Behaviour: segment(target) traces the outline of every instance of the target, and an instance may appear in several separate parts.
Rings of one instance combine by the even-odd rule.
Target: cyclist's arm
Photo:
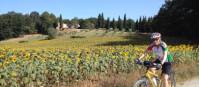
[[[148,47],[145,51],[139,58],[140,59],[144,58],[148,53],[152,51],[153,44],[149,45]]]
[[[165,64],[163,63],[165,62],[167,58],[168,50],[166,43],[165,44],[164,42],[160,44],[163,46],[164,53],[163,56],[161,63],[161,64]]]
[[[167,51],[164,51],[163,60],[162,59],[161,64],[164,64],[165,60],[166,62],[167,56]]]
[[[148,52],[146,51],[139,57],[139,61],[140,60],[146,56]]]

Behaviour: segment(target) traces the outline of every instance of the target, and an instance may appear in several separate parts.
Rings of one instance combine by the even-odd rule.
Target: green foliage
[[[97,29],[100,28],[105,28],[105,22],[103,13],[102,13],[98,15],[96,27]]]
[[[34,28],[33,24],[30,22],[31,20],[28,15],[22,15],[21,13],[9,12],[6,14],[4,14],[0,15],[0,40],[6,39],[14,37],[17,37],[21,35],[26,34],[32,33],[36,31]]]
[[[95,28],[95,24],[94,24],[89,20],[80,20],[80,28],[83,29],[94,29]]]
[[[117,27],[114,17],[111,23],[111,26],[113,30],[117,28]]]
[[[39,13],[34,11],[35,12],[31,12],[29,16],[29,14],[22,15],[24,14],[13,12],[9,12],[5,14],[0,15],[0,33],[0,40],[8,39],[10,38],[17,37],[21,36],[25,34],[29,34],[38,33],[47,34],[47,31],[49,27],[56,27],[57,21],[55,15],[47,13],[49,12],[44,12],[40,17]]]
[[[122,31],[123,25],[122,21],[119,15],[118,19],[117,28],[121,31]]]
[[[57,30],[56,29],[51,27],[52,28],[48,28],[47,33],[48,37],[46,38],[50,40],[52,39],[55,39],[57,35]]]
[[[150,17],[148,18],[144,16],[145,17],[140,17],[139,20],[136,21],[135,26],[136,30],[138,30],[140,32],[152,32],[152,22],[153,18]]]
[[[30,13],[31,22],[32,24],[31,25],[33,26],[33,30],[34,30],[36,31],[32,33],[34,33],[39,32],[37,31],[41,28],[40,27],[41,22],[39,13],[35,11],[34,11]],[[28,22],[30,21],[25,21]]]
[[[101,28],[104,28],[105,26],[105,22],[103,12],[101,15]]]
[[[198,25],[198,0],[191,0],[193,1],[185,0],[175,0],[171,1],[166,1],[166,3],[161,7],[159,12],[157,16],[156,15],[153,21],[153,29],[156,29],[153,31],[161,32],[166,35],[169,35],[186,37],[191,40],[196,41],[198,42],[199,38],[198,39],[199,32],[198,34],[199,29]]]
[[[129,31],[129,29],[127,25],[127,23],[126,14],[124,14],[123,27],[125,30],[125,31]]]
[[[2,40],[21,36],[25,34],[31,34],[35,33],[48,34],[48,28],[53,27],[53,28],[57,27],[57,23],[60,22],[62,28],[62,23],[66,23],[69,25],[80,25],[79,29],[92,29],[97,28],[95,29],[102,28],[113,29],[118,29],[122,32],[125,28],[125,31],[129,31],[150,32],[160,32],[164,35],[169,36],[175,36],[184,37],[188,39],[193,41],[198,42],[199,29],[198,28],[198,1],[196,0],[189,1],[187,0],[173,0],[171,1],[166,1],[165,3],[160,9],[159,13],[153,17],[141,17],[135,22],[131,19],[126,20],[128,19],[127,18],[125,13],[124,16],[123,20],[121,20],[120,15],[117,21],[116,22],[114,18],[111,22],[110,19],[105,20],[104,18],[104,14],[100,13],[97,18],[93,18],[93,17],[85,19],[82,19],[74,18],[71,20],[62,18],[62,14],[58,19],[53,13],[44,12],[40,15],[38,12],[34,11],[29,14],[24,15],[20,13],[13,12],[9,12],[5,14],[1,14],[0,17],[0,40]]]
[[[183,37],[188,39],[191,41],[198,43],[199,37],[198,38],[199,32],[198,34],[199,29],[198,25],[198,0],[194,0],[190,1],[186,0],[172,0],[170,1],[166,1],[164,5],[160,8],[159,12],[156,16],[147,18],[148,17],[140,17],[138,21],[137,19],[135,26],[137,31],[142,32],[159,32],[166,36],[174,36]]]
[[[48,30],[48,28],[53,27],[54,25],[55,22],[56,24],[57,20],[54,14],[51,14],[47,12],[43,12],[45,13],[42,13],[41,18],[41,30],[37,32],[44,34],[47,34]],[[56,27],[54,27],[54,28],[55,28]]]
[[[62,26],[63,24],[62,16],[61,13],[59,18],[60,28],[64,27]]]
[[[110,29],[110,20],[111,19],[107,18],[106,25],[106,29]]]
[[[134,22],[132,19],[128,19],[127,22],[127,27],[126,31],[135,31]]]
[[[100,28],[101,24],[101,15],[99,13],[97,20],[96,29]]]

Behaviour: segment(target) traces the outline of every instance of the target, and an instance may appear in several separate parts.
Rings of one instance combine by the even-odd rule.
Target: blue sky
[[[164,4],[164,0],[0,0],[0,14],[7,13],[8,11],[12,11],[19,12],[24,13],[22,14],[33,12],[31,11],[36,11],[40,13],[40,14],[45,11],[47,11],[51,13],[53,13],[57,16],[60,16],[58,15],[62,14],[63,18],[68,19],[75,18],[73,17],[83,18],[96,17],[99,15],[98,14],[103,12],[105,17],[115,18],[119,18],[117,17],[120,16],[122,17],[124,13],[126,13],[128,18],[137,19],[141,16],[145,16],[150,17],[148,16],[153,16],[158,13],[160,7]]]

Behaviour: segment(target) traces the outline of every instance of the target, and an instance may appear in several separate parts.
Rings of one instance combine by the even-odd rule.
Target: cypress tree
[[[96,29],[97,27],[97,29],[101,27],[101,14],[99,14],[97,20]]]
[[[110,20],[111,19],[107,18],[106,27],[106,29],[110,29]]]
[[[103,12],[101,15],[101,28],[105,28],[105,22]]]
[[[112,28],[113,30],[116,29],[116,25],[114,17],[111,23]]]
[[[60,13],[59,21],[60,25],[60,30],[63,26],[62,27],[63,24],[62,15]]]
[[[122,29],[122,21],[119,15],[118,20],[118,24],[117,25],[119,30],[121,31]]]
[[[129,31],[127,25],[127,23],[126,14],[124,14],[123,27],[126,31]]]

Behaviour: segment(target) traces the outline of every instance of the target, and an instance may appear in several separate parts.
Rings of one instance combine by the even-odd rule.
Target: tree
[[[138,25],[138,21],[137,19],[134,26],[136,31],[139,31]]]
[[[135,31],[134,22],[132,19],[128,19],[127,22],[127,30],[125,31],[131,31],[129,30],[134,31]]]
[[[105,28],[105,22],[103,12],[101,15],[101,28]]]
[[[9,12],[8,12],[6,16],[8,17],[8,22],[7,20],[8,25],[4,27],[7,28],[13,29],[10,31],[13,31],[13,37],[17,37],[24,34],[23,30],[24,24],[25,23],[23,15],[21,13]]]
[[[63,23],[70,24],[70,20],[68,19],[63,19]]]
[[[147,20],[146,25],[145,23],[146,27],[146,32],[153,32],[152,29],[152,25],[151,27],[152,23],[152,17],[149,17]]]
[[[10,38],[17,37],[21,36],[25,34],[29,34],[34,32],[36,31],[34,27],[34,24],[31,19],[30,15],[26,14],[24,15],[20,13],[12,12],[8,12],[8,13],[0,15],[0,33],[1,31],[0,36],[0,40],[2,40]]]
[[[30,15],[31,21],[35,23],[40,22],[40,16],[38,12],[34,11],[30,13]]]
[[[87,19],[83,20],[84,19],[80,20],[80,28],[83,29],[91,29],[95,28],[95,25],[92,23]]]
[[[114,17],[111,23],[111,26],[113,30],[117,28],[117,26],[115,22],[115,21]]]
[[[41,24],[42,22],[40,30],[41,29],[40,31],[39,29],[39,33],[46,34],[47,34],[47,31],[50,26],[50,24],[51,24],[49,20],[50,18],[50,14],[48,12],[44,12],[42,13],[40,19],[41,17]]]
[[[60,26],[60,30],[63,26],[63,24],[62,15],[60,14],[59,20]]]
[[[110,20],[111,19],[107,18],[106,27],[106,29],[110,29]]]
[[[30,18],[31,18],[32,26],[34,26],[35,30],[35,32],[39,32],[37,31],[41,29],[40,28],[41,22],[39,13],[35,11],[33,11],[32,13],[31,11]]]
[[[100,28],[101,26],[101,14],[99,14],[97,20],[96,29]]]
[[[118,20],[117,26],[119,27],[117,27],[121,32],[122,28],[122,24],[123,26],[121,19],[119,15]]]
[[[126,31],[130,31],[129,30],[127,26],[126,14],[124,14],[123,27]]]
[[[36,19],[35,22],[32,22],[32,20],[30,16],[31,15],[26,14],[28,15],[24,15],[24,18],[22,26],[23,24],[22,29],[22,30],[25,34],[29,34],[36,33],[37,32],[36,25]]]
[[[56,16],[53,14],[47,13],[49,12],[46,12],[42,13],[41,17],[41,21],[42,25],[41,23],[41,29],[39,33],[46,34],[47,34],[47,32],[48,28],[53,27],[55,28],[54,25],[57,21]]]
[[[58,21],[56,17],[52,12],[50,15],[50,19],[49,20],[51,24],[50,23],[50,27],[56,28],[58,26],[53,26],[58,23]]]
[[[88,18],[89,21],[94,25],[95,25],[96,28],[97,22],[97,18],[93,17]]]
[[[79,19],[77,17],[73,17],[75,18],[71,19],[71,21],[70,25],[73,26],[75,27],[73,28],[78,28],[78,26],[77,26],[79,23]]]
[[[140,17],[138,21],[138,31],[141,32],[142,32],[142,17]]]
[[[136,21],[135,26],[136,30],[138,30],[140,32],[150,32],[151,30],[149,29],[152,29],[151,26],[152,19],[150,17],[148,18],[144,16],[142,17],[140,17],[139,20]]]
[[[152,28],[154,32],[160,32],[164,35],[169,36],[167,35],[174,36],[184,37],[195,42],[198,42],[199,39],[198,34],[199,36],[198,30],[199,32],[198,23],[198,0],[190,0],[192,1],[186,0],[174,0],[170,1],[166,1],[164,5],[160,8],[159,12],[153,19],[152,24]]]

